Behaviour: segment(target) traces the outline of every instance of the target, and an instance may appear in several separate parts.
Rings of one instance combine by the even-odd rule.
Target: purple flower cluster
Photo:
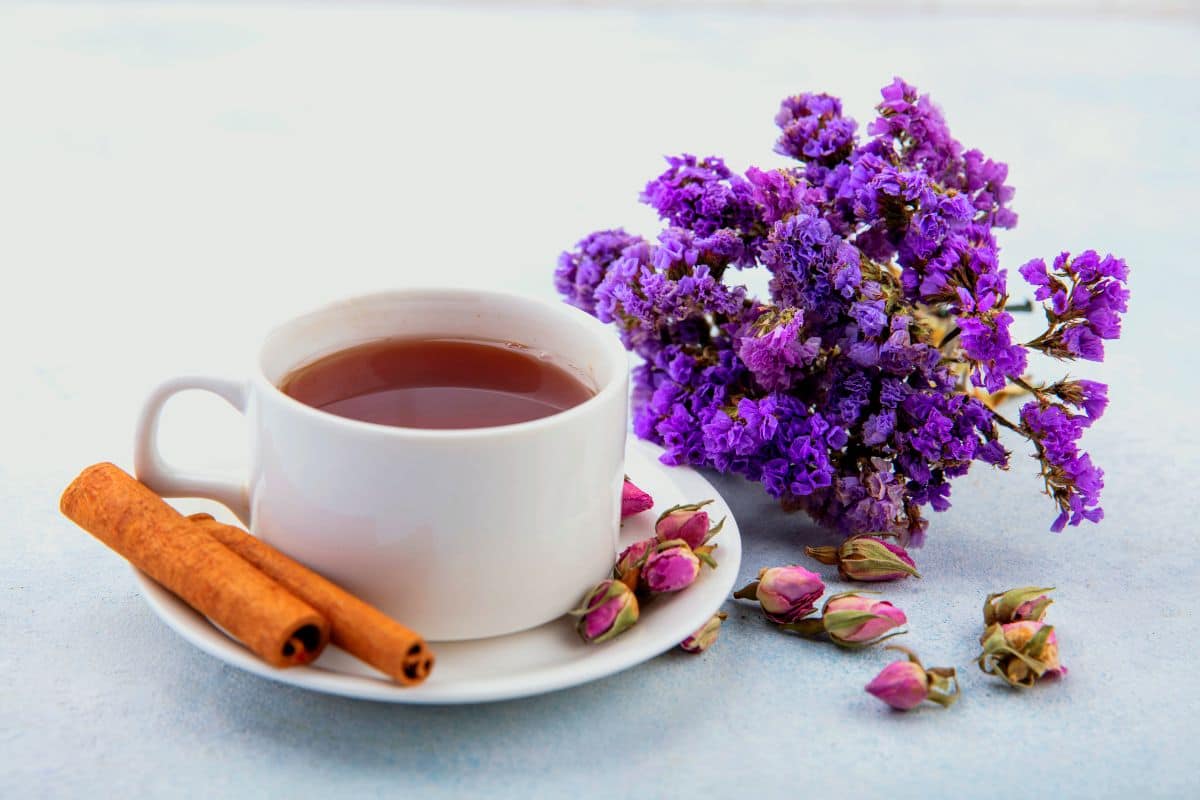
[[[687,154],[677,157],[668,157],[669,169],[647,185],[641,195],[641,200],[656,209],[661,217],[674,227],[689,231],[701,240],[721,231],[730,232],[751,227],[754,221],[753,186],[745,179],[732,173],[720,158],[712,157],[701,160]],[[753,264],[752,259],[746,263],[740,237],[727,233],[716,246],[727,257],[725,261],[743,265]]]
[[[608,268],[629,246],[642,242],[641,237],[633,236],[620,229],[595,232],[579,242],[574,252],[561,254],[555,276],[555,288],[570,303],[591,314],[595,314],[595,289],[603,279]]]
[[[1084,519],[1095,522],[1103,518],[1103,510],[1098,506],[1100,491],[1103,487],[1103,471],[1092,464],[1089,454],[1078,451],[1077,442],[1093,419],[1085,415],[1072,414],[1065,405],[1040,398],[1021,406],[1021,424],[1031,435],[1037,447],[1047,491],[1059,507],[1060,512],[1051,529],[1059,532],[1069,523],[1076,526]]]
[[[1028,345],[1059,359],[1079,358],[1101,362],[1104,357],[1103,340],[1119,338],[1121,328],[1121,316],[1127,309],[1129,292],[1125,285],[1129,271],[1124,261],[1109,255],[1102,257],[1090,249],[1073,258],[1065,251],[1055,259],[1051,270],[1042,259],[1032,260],[1020,268],[1021,275],[1037,288],[1035,298],[1046,303],[1049,328]]]
[[[820,163],[836,163],[845,159],[854,148],[857,125],[854,120],[843,117],[840,99],[824,94],[804,94],[785,98],[774,120],[783,132],[776,145],[776,152],[804,161],[814,161]]]
[[[798,161],[791,167],[733,173],[720,158],[671,157],[666,171],[646,186],[641,196],[668,225],[654,243],[618,230],[594,233],[562,256],[554,279],[566,300],[615,325],[627,346],[645,361],[634,372],[635,432],[665,447],[664,462],[711,467],[759,482],[788,508],[803,509],[818,521],[847,534],[890,533],[919,544],[927,526],[921,508],[949,508],[950,482],[977,461],[1005,467],[1010,453],[1000,444],[998,427],[1011,428],[1034,443],[1048,492],[1061,509],[1055,528],[1098,518],[1102,474],[1076,446],[1083,430],[1102,414],[1108,398],[1103,384],[1073,380],[1035,387],[1024,378],[1030,350],[1061,358],[1103,359],[1102,340],[1116,338],[1128,299],[1125,262],[1090,251],[1020,268],[1045,304],[1049,328],[1031,343],[1013,341],[1006,272],[992,231],[1015,225],[1006,166],[954,140],[937,105],[898,78],[886,88],[864,141],[836,98],[816,93],[785,98],[775,120],[782,132],[775,150]],[[990,396],[1012,383],[1035,395],[1014,423],[990,406]],[[730,269],[763,268],[770,274],[769,298],[757,299],[727,279]]]

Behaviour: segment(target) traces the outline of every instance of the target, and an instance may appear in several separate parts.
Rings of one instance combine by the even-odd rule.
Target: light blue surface
[[[410,11],[381,7],[82,9],[0,9],[0,220],[5,388],[0,393],[0,676],[0,795],[7,797],[279,796],[346,797],[1197,797],[1197,721],[1197,445],[1195,199],[1200,179],[1200,41],[1195,19],[956,19],[741,16],[595,15]],[[1033,463],[1018,455],[1008,473],[979,469],[954,484],[954,509],[935,517],[918,563],[927,578],[885,588],[912,620],[906,643],[933,665],[958,665],[965,693],[957,707],[895,715],[861,691],[891,656],[881,651],[847,653],[773,632],[752,609],[733,604],[719,644],[700,658],[675,652],[586,687],[517,702],[449,709],[403,708],[308,694],[240,673],[193,649],[151,615],[122,562],[56,514],[57,494],[83,465],[107,458],[127,464],[133,415],[150,382],[185,369],[237,371],[260,319],[364,288],[426,281],[505,286],[547,295],[554,254],[593,227],[621,224],[648,231],[652,219],[634,198],[663,151],[723,152],[734,166],[773,162],[771,116],[780,95],[809,88],[840,94],[860,120],[895,71],[936,94],[959,138],[1011,163],[1021,227],[1002,236],[1007,264],[1086,245],[1121,253],[1133,267],[1133,308],[1104,368],[1079,370],[1112,382],[1112,409],[1086,443],[1107,474],[1104,524],[1049,534],[1050,502],[1038,495]],[[1059,587],[1050,614],[1070,676],[1022,695],[972,667],[985,593],[1031,582]],[[755,487],[714,476],[742,524],[745,580],[761,566],[799,560],[801,545],[829,539],[802,519],[781,514]],[[212,403],[168,417],[169,454],[218,463],[238,441],[237,421]]]

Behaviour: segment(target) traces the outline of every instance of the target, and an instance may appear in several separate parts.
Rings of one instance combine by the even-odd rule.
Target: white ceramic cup
[[[164,497],[207,497],[225,503],[259,537],[433,640],[459,640],[506,634],[543,624],[576,606],[588,588],[610,573],[617,545],[627,417],[628,360],[616,336],[592,317],[571,307],[504,293],[469,290],[398,290],[337,302],[279,325],[267,337],[250,380],[187,376],[165,382],[148,397],[137,428],[135,458],[137,478]],[[581,404],[545,418],[507,426],[454,430],[400,428],[348,419],[309,407],[282,393],[277,386],[293,370],[323,356],[370,340],[399,337],[448,336],[512,341],[547,352],[569,365],[597,393]],[[175,468],[162,460],[156,445],[159,415],[170,396],[190,388],[214,392],[247,416],[249,433],[249,475],[244,483]]]

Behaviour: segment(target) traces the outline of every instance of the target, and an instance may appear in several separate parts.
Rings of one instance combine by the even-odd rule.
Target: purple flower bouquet
[[[668,170],[647,185],[641,196],[668,224],[655,243],[617,229],[595,232],[561,257],[554,279],[565,300],[616,326],[627,347],[645,360],[635,371],[635,431],[665,447],[665,462],[708,467],[757,480],[788,509],[802,509],[820,523],[846,534],[885,533],[919,545],[927,527],[922,508],[947,509],[951,480],[966,473],[975,460],[1006,468],[1011,453],[998,441],[1001,426],[1029,440],[1057,514],[1052,530],[1099,519],[1103,473],[1077,445],[1082,433],[1106,410],[1106,385],[1083,379],[1038,384],[1025,375],[1030,350],[1059,359],[1103,360],[1105,339],[1117,338],[1128,299],[1126,263],[1093,251],[1028,262],[1019,270],[1045,308],[1046,329],[1030,342],[1013,342],[1006,269],[1000,268],[994,229],[1015,226],[1006,165],[961,146],[930,99],[898,78],[886,87],[864,140],[836,97],[810,93],[784,99],[775,121],[782,131],[775,150],[800,162],[790,167],[734,174],[720,158],[670,157]],[[770,274],[769,298],[753,298],[732,276],[761,264]],[[997,409],[998,399],[1017,393],[1029,396],[1014,419]]]

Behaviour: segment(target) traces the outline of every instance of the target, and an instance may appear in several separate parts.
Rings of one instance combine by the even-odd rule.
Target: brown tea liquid
[[[496,341],[443,338],[398,338],[367,343],[326,356],[287,375],[279,386],[284,393],[305,404],[342,417],[386,425],[430,429],[460,429],[507,425],[546,417],[582,403],[595,393],[565,368],[518,345]]]

